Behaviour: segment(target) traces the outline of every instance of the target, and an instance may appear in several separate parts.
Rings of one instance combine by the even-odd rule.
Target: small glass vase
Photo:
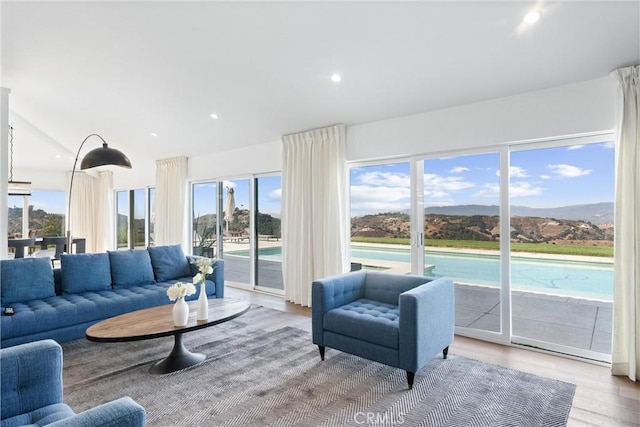
[[[173,307],[173,316],[174,326],[179,327],[183,327],[187,325],[188,321],[189,311],[189,307],[183,297],[180,297],[175,303]]]
[[[203,321],[208,319],[208,301],[206,293],[206,287],[205,283],[201,283],[200,288],[200,292],[197,303],[197,320]]]

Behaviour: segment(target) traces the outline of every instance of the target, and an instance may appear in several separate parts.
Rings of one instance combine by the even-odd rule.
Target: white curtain
[[[113,220],[114,204],[112,171],[99,172],[96,178],[82,171],[76,171],[74,176],[70,212],[70,228],[73,238],[85,238],[86,244],[86,252],[92,253],[103,252],[113,247]]]
[[[114,201],[113,174],[111,171],[103,171],[98,173],[96,181],[95,217],[94,236],[95,242],[94,247],[96,252],[103,252],[114,249],[114,217],[113,213],[115,209]]]
[[[175,157],[156,161],[155,219],[155,245],[182,244],[185,249],[188,245],[187,234],[186,193],[187,189],[188,157]]]
[[[635,382],[640,376],[640,141],[640,65],[616,70],[610,74],[619,83],[616,127],[617,143],[615,237],[614,255],[615,259],[614,274],[615,279],[614,292],[612,360],[612,374],[617,375],[625,375]]]
[[[95,239],[93,234],[94,224],[94,218],[96,213],[95,206],[94,178],[86,173],[81,171],[76,171],[73,180],[70,209],[70,230],[73,238],[85,238],[87,252],[96,252],[95,243]],[[71,173],[69,173],[69,180],[71,177]]]
[[[346,166],[345,130],[343,124],[291,135],[283,136],[282,209],[283,268],[285,299],[304,306],[311,306],[311,282],[315,279],[341,273],[347,271],[348,254],[347,233],[348,220],[346,212],[347,189]]]

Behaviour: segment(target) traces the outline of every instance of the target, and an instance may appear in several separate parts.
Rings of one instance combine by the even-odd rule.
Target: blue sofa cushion
[[[125,286],[141,285],[155,282],[154,273],[148,250],[127,250],[125,251],[108,251],[111,270],[111,274],[112,284],[114,288]]]
[[[50,260],[47,258],[20,258],[22,259],[4,260],[0,261],[1,302],[3,307],[18,302],[23,302],[55,296],[55,290],[53,273]]]
[[[189,263],[180,245],[173,245],[169,246],[147,247],[149,253],[156,280],[159,282],[186,277],[191,277],[191,271]]]
[[[325,330],[395,349],[399,349],[399,309],[397,305],[389,304],[363,298],[331,310],[325,314],[323,324]]]
[[[61,285],[63,294],[80,293],[90,291],[97,291],[111,289],[111,273],[108,253],[88,253],[86,254],[61,254]]]
[[[45,426],[53,423],[57,421],[64,420],[73,417],[75,414],[73,410],[67,405],[63,403],[54,404],[42,407],[27,413],[20,414],[10,418],[2,420],[2,425],[13,426]]]
[[[426,277],[414,275],[399,275],[392,273],[367,271],[366,275],[364,291],[364,298],[383,302],[389,304],[398,305],[400,294],[430,281]]]

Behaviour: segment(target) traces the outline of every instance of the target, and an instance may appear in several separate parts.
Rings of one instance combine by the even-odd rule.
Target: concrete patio
[[[529,292],[514,291],[512,295],[513,335],[527,338],[602,353],[611,354],[612,302],[599,301]],[[500,311],[499,290],[495,288],[462,284],[455,284],[456,312],[456,326],[498,332],[500,328],[499,309]],[[281,263],[276,261],[258,260],[257,286],[283,291]],[[226,281],[249,284],[250,258],[225,254],[225,275]]]

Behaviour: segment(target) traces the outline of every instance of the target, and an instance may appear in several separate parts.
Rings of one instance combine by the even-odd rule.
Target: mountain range
[[[529,217],[549,218],[586,221],[597,225],[606,224],[613,224],[614,220],[614,204],[611,202],[600,202],[602,203],[574,205],[552,208],[535,208],[523,206],[511,205],[510,212],[512,216]],[[438,206],[425,208],[425,214],[445,215],[454,216],[471,216],[475,215],[490,216],[495,216],[499,215],[499,206],[495,205],[471,205]]]

